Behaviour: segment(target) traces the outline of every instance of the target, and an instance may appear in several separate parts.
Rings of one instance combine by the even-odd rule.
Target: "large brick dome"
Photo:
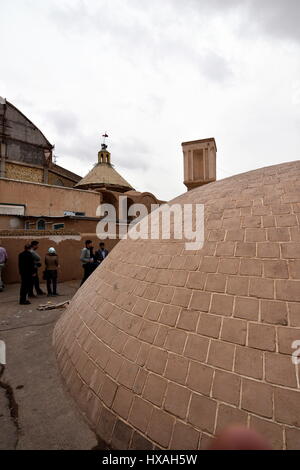
[[[267,437],[275,449],[300,449],[300,406],[299,367],[292,362],[292,343],[300,337],[300,161],[260,169],[213,183],[183,194],[172,202],[180,203],[205,203],[205,242],[201,251],[186,251],[183,240],[122,240],[77,293],[55,328],[54,341],[59,367],[68,389],[100,438],[116,449],[134,448],[193,449],[206,447],[209,439],[228,423],[240,423],[256,429]]]

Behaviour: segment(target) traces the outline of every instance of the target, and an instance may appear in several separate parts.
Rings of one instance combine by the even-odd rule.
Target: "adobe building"
[[[111,203],[115,208],[118,219],[119,215],[119,199],[121,195],[126,197],[128,207],[137,202],[145,204],[151,212],[151,204],[162,204],[153,194],[146,192],[137,192],[117,171],[111,163],[111,156],[104,143],[98,154],[98,161],[89,173],[83,178],[53,163],[53,146],[38,128],[12,104],[0,98],[0,194],[0,238],[8,252],[9,262],[3,274],[6,283],[19,281],[17,262],[17,256],[27,241],[35,239],[41,243],[39,251],[43,257],[50,245],[54,246],[60,258],[61,271],[60,280],[80,279],[82,271],[79,255],[85,239],[91,239],[97,248],[100,241],[97,237],[96,228],[102,217],[97,215],[97,208],[103,203]],[[132,219],[125,214],[120,222],[117,218],[117,228],[116,238],[111,237],[104,242],[110,251],[119,240],[119,224],[128,225]]]
[[[182,206],[187,203],[205,204],[204,246],[199,250],[188,251],[184,239],[129,239],[120,241],[107,258],[78,291],[55,327],[53,340],[59,367],[67,389],[99,438],[113,449],[204,449],[215,435],[228,424],[238,424],[255,429],[268,439],[273,449],[300,449],[300,400],[299,365],[292,362],[293,342],[300,339],[300,160],[260,169],[202,185],[203,178],[213,178],[213,173],[189,173],[185,178],[188,188],[194,179],[201,185],[171,201]]]
[[[107,150],[107,146],[104,142],[101,146],[101,149],[98,153],[98,161],[88,174],[75,185],[75,189],[90,190],[100,193],[100,197],[101,203],[111,203],[115,208],[118,217],[119,214],[119,200],[120,196],[125,196],[127,199],[127,205],[128,209],[134,203],[144,204],[150,213],[151,211],[151,205],[160,205],[165,201],[160,201],[151,192],[138,192],[122,177],[114,167],[111,161],[111,153]]]
[[[82,189],[91,189],[100,191],[103,190],[109,190],[118,192],[123,193],[134,189],[115,169],[112,165],[111,160],[111,153],[107,150],[107,146],[104,142],[101,146],[101,149],[98,153],[98,161],[89,173],[76,184],[76,187]]]
[[[20,111],[12,104],[0,97],[0,177],[4,178],[63,186],[72,187],[80,180],[79,176],[61,167],[53,162],[53,152],[54,146],[50,143],[39,129]]]

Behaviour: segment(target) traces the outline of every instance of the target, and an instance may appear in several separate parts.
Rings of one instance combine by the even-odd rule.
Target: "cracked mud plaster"
[[[18,421],[18,405],[16,401],[14,396],[14,392],[11,386],[2,379],[4,374],[5,369],[4,365],[0,364],[0,427],[1,431],[0,436],[0,450],[13,450],[17,448],[20,428]]]

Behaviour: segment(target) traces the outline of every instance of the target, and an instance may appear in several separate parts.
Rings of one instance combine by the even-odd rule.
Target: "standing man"
[[[19,254],[19,272],[21,277],[20,298],[20,305],[27,305],[31,302],[27,299],[27,295],[28,295],[32,289],[33,280],[36,275],[35,271],[34,260],[31,250],[31,244],[26,244],[23,252]]]
[[[2,292],[4,287],[4,285],[2,279],[2,271],[5,266],[6,263],[8,258],[6,250],[2,245],[1,240],[0,243],[0,292]]]
[[[91,240],[86,240],[85,245],[85,246],[81,251],[80,260],[81,260],[84,273],[80,286],[84,285],[83,284],[90,275],[92,273],[94,266],[93,267],[94,262],[93,251],[93,245]]]
[[[48,252],[45,257],[45,278],[47,282],[47,286],[48,296],[58,296],[57,289],[57,282],[59,263],[55,248],[51,247],[48,250]]]
[[[108,251],[105,247],[105,246],[104,242],[100,242],[99,245],[100,249],[96,251],[95,256],[95,262],[98,262],[96,263],[101,264],[102,262],[107,256],[109,252]]]
[[[45,295],[45,294],[40,287],[38,273],[38,268],[42,266],[41,261],[41,259],[37,251],[39,243],[38,241],[32,241],[31,244],[31,251],[34,261],[34,268],[35,276],[34,276],[31,290],[29,294],[29,297],[35,297],[33,290],[33,287],[35,287],[36,293],[38,295]]]

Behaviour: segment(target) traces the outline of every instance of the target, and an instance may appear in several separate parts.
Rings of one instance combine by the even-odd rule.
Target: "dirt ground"
[[[56,322],[64,310],[58,309],[38,312],[37,307],[48,302],[56,303],[71,299],[79,285],[79,281],[70,281],[59,285],[60,297],[54,297],[40,296],[31,300],[31,305],[19,305],[19,284],[7,285],[4,291],[0,293],[0,340],[4,341],[6,346],[6,365],[4,371],[0,364],[0,449],[90,449],[98,444],[94,434],[89,428],[70,397],[64,391],[56,364],[54,352],[52,345],[52,332]],[[46,291],[45,285],[41,288]]]

